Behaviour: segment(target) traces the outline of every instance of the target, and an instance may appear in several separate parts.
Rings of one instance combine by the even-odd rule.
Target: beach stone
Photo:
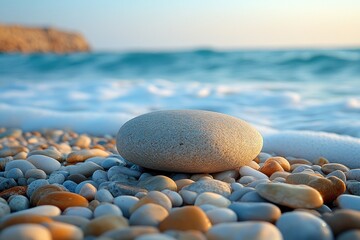
[[[80,183],[76,186],[75,193],[79,194],[83,186],[87,184],[91,184],[92,185],[97,189],[98,187],[97,183],[92,180],[86,180]]]
[[[341,210],[337,210],[332,213],[327,213],[322,215],[322,219],[330,226],[335,236],[343,232],[350,230],[356,230],[354,229],[360,230],[360,212],[358,211],[347,209],[339,209]]]
[[[273,225],[269,223],[265,222],[247,221],[248,222],[225,223],[218,224],[213,226],[206,234],[207,239],[212,240],[217,240],[221,239],[234,240],[242,239],[261,240],[265,239],[278,240],[283,240],[282,236],[279,230]]]
[[[212,112],[196,110],[171,110],[169,111],[157,111],[139,116],[125,123],[118,132],[116,141],[117,149],[121,156],[127,160],[144,167],[159,170],[194,173],[201,172],[218,172],[233,169],[246,164],[253,160],[258,154],[262,147],[262,138],[257,130],[242,120],[223,114]]]
[[[252,168],[248,166],[244,166],[239,169],[240,176],[251,176],[255,178],[256,179],[268,179],[268,176],[263,173]]]
[[[0,192],[0,198],[8,199],[10,196],[15,195],[26,195],[27,186],[15,186],[8,189],[4,190]]]
[[[5,177],[8,178],[14,178],[12,179],[16,180],[20,178],[24,177],[24,173],[18,168],[14,168],[10,169],[11,170],[5,172]]]
[[[89,222],[84,228],[84,231],[85,235],[98,236],[99,236],[107,232],[115,229],[119,230],[120,229],[126,228],[130,225],[129,224],[127,219],[121,216],[113,215],[106,215],[94,219]]]
[[[133,196],[123,195],[124,196],[119,196],[115,198],[114,199],[114,204],[118,206],[121,210],[126,218],[129,218],[130,216],[130,210],[139,200],[138,198]]]
[[[146,204],[153,203],[153,204],[157,204],[163,207],[168,211],[170,211],[172,207],[172,203],[170,199],[164,193],[157,191],[149,191],[147,195],[142,198],[130,209],[130,213],[132,213],[138,208]]]
[[[347,179],[347,178],[344,172],[340,170],[336,170],[332,172],[327,175],[327,177],[333,176],[337,177],[345,183]]]
[[[40,224],[45,222],[49,222],[53,221],[50,217],[38,215],[30,214],[28,215],[10,216],[5,219],[1,224],[1,229],[4,229],[14,225],[22,224],[26,224],[30,223],[35,224]]]
[[[337,240],[351,240],[360,239],[360,230],[349,230],[351,231],[347,231],[339,235],[336,239]]]
[[[231,203],[232,202],[223,196],[222,195],[210,192],[205,192],[200,194],[199,194],[196,199],[194,205],[199,206],[205,204],[210,204],[219,207],[224,207],[224,208],[228,207]]]
[[[321,166],[321,170],[326,174],[328,174],[334,171],[339,170],[344,172],[348,172],[350,169],[344,165],[343,164],[335,163],[329,163],[325,164]]]
[[[93,173],[92,177],[92,181],[93,180],[98,183],[101,184],[99,183],[105,182],[109,180],[107,176],[107,172],[103,170],[97,170]]]
[[[56,183],[59,184],[63,184],[65,180],[65,176],[63,174],[59,173],[54,173],[50,174],[50,175],[48,179],[49,183],[52,184]]]
[[[72,174],[67,177],[67,180],[69,180],[74,182],[78,184],[87,180],[87,179],[84,175],[80,174],[79,174],[75,173],[77,174]]]
[[[49,149],[41,150],[35,150],[28,153],[28,157],[35,155],[42,155],[55,159],[60,162],[62,162],[64,157],[63,158],[63,154],[56,149],[47,148]]]
[[[138,225],[153,226],[155,227],[169,215],[168,210],[161,206],[161,205],[150,203],[143,205],[135,210],[131,215],[130,219],[129,220],[130,225]]]
[[[97,191],[96,187],[95,187],[91,184],[89,183],[87,183],[82,186],[80,191],[79,194],[80,195],[87,199],[89,201],[93,200],[95,197],[97,193]]]
[[[101,189],[97,191],[95,195],[95,199],[99,201],[100,202],[105,202],[112,203],[114,200],[114,198],[110,192],[106,189]]]
[[[29,169],[25,174],[25,178],[42,179],[46,179],[47,177],[47,175],[43,170],[39,169]]]
[[[292,184],[304,184],[309,186],[317,190],[322,196],[324,203],[331,203],[346,190],[346,186],[344,182],[340,179],[334,176],[332,176],[325,178],[322,176],[317,174],[298,173],[289,175],[286,179],[286,182]]]
[[[81,134],[81,135],[77,137],[74,141],[72,145],[77,146],[81,148],[88,148],[90,146],[91,142],[91,138],[88,136],[84,134]]]
[[[133,196],[140,192],[142,192],[146,193],[147,191],[146,189],[134,186],[133,186],[118,182],[112,182],[108,185],[108,189],[113,196],[115,197],[123,195],[129,195]]]
[[[278,207],[273,204],[269,203],[253,203],[234,202],[228,207],[236,213],[238,221],[264,221],[268,222],[273,223],[281,216],[281,211]]]
[[[70,180],[66,180],[62,185],[69,191],[75,193],[76,189],[78,185],[79,184],[77,184],[74,182]]]
[[[30,162],[26,160],[13,160],[6,163],[5,167],[5,171],[8,171],[14,168],[18,168],[19,169],[25,174],[27,170],[32,169],[36,169],[36,167]]]
[[[123,216],[123,214],[119,207],[113,204],[107,203],[103,203],[96,207],[94,211],[94,218],[97,218],[102,216],[109,215]]]
[[[88,224],[90,220],[86,218],[78,216],[70,215],[58,215],[60,216],[55,216],[51,218],[55,221],[71,224],[78,227],[82,229]]]
[[[182,231],[173,230],[169,230],[164,232],[164,234],[165,234],[179,240],[206,240],[206,238],[204,234],[202,232],[194,230]]]
[[[352,169],[347,172],[346,171],[346,175],[349,180],[353,180],[360,181],[360,168],[356,168],[358,169]]]
[[[118,158],[112,157],[108,157],[102,162],[101,166],[105,169],[109,169],[114,166],[126,166],[126,162],[123,160]]]
[[[62,187],[55,185],[43,185],[45,186],[41,186],[35,190],[32,194],[30,198],[30,202],[32,206],[36,206],[39,200],[45,196],[46,195],[50,193],[55,192],[65,191],[66,190]]]
[[[109,156],[109,153],[100,149],[86,149],[82,150],[76,151],[70,153],[67,157],[66,160],[68,163],[72,163],[83,162],[89,158],[94,157],[105,157]]]
[[[24,210],[13,213],[11,213],[11,218],[12,216],[29,215],[38,215],[51,217],[60,215],[61,214],[61,210],[56,206],[48,205],[44,205],[46,206],[38,206]]]
[[[117,240],[131,239],[135,239],[140,236],[142,235],[149,234],[157,233],[159,232],[157,228],[150,226],[130,226],[132,227],[115,229],[114,230],[106,232],[100,236],[110,239]]]
[[[55,222],[46,222],[41,224],[46,227],[50,232],[52,237],[52,240],[82,240],[84,235],[82,231],[79,227],[67,223],[57,222],[53,221]]]
[[[38,206],[45,205],[51,205],[59,207],[62,211],[69,207],[79,206],[83,207],[87,207],[88,205],[88,201],[83,197],[77,194],[69,192],[65,192],[64,191],[60,192],[52,192],[42,197],[37,203]]]
[[[0,133],[0,139],[10,137],[18,138],[22,136],[22,131],[21,129],[13,128],[9,128],[11,129],[6,129],[4,132]]]
[[[233,183],[231,183],[230,186],[232,190],[232,191],[236,191],[242,189],[244,186],[242,184],[235,182]]]
[[[262,197],[255,191],[251,191],[249,192],[244,194],[239,201],[242,202],[268,202],[267,200]]]
[[[63,211],[63,215],[74,216],[78,216],[83,217],[89,219],[91,219],[93,217],[93,213],[89,208],[83,207],[68,207]]]
[[[200,180],[182,188],[182,190],[186,190],[195,192],[199,194],[205,192],[211,192],[219,194],[225,196],[223,197],[228,197],[231,193],[231,189],[229,184],[218,180],[212,179],[208,179],[204,180]]]
[[[15,180],[11,178],[9,179],[6,178],[2,179],[0,178],[1,179],[0,182],[0,191],[3,191],[14,187],[18,185],[17,184]]]
[[[206,215],[199,207],[195,206],[186,206],[171,212],[159,225],[160,231],[173,230],[179,230],[183,231],[192,230],[197,230],[202,232],[206,232],[211,227],[211,223]]]
[[[258,184],[263,183],[268,183],[272,182],[268,179],[258,179],[246,185],[248,187],[250,187],[255,188]]]
[[[11,210],[8,204],[6,203],[0,202],[0,218],[6,216],[4,215],[10,214]]]
[[[242,176],[238,181],[239,183],[246,186],[254,181],[255,181],[258,179],[252,176]]]
[[[295,211],[293,212],[289,212],[285,213],[280,217],[276,223],[277,228],[278,228],[285,239],[292,239],[297,240],[308,239],[312,239],[333,240],[334,238],[332,232],[329,226],[321,219],[311,214],[306,212]]]
[[[281,183],[267,183],[263,184],[256,185],[256,190],[259,195],[264,198],[271,202],[292,208],[316,208],[320,207],[323,203],[323,199],[318,191],[306,185],[296,185]]]
[[[0,158],[8,157],[9,156],[13,156],[19,153],[24,151],[28,151],[28,149],[22,146],[9,146],[7,147],[2,148],[4,149],[0,149]]]
[[[174,191],[173,191],[167,189],[160,191],[165,194],[171,201],[173,207],[178,207],[182,205],[183,204],[183,200],[180,194]]]
[[[239,178],[239,171],[232,169],[234,170],[229,170],[213,174],[214,179],[222,181],[225,179],[229,178],[233,178],[235,179]]]
[[[264,164],[259,170],[259,171],[263,173],[269,177],[275,172],[281,172],[285,170],[281,167],[281,165],[276,161],[271,161],[267,160]]]
[[[138,187],[143,188],[149,191],[161,191],[165,189],[168,189],[173,191],[177,191],[177,186],[175,182],[170,178],[162,175],[156,175],[158,176],[151,177],[143,181],[139,181],[139,182],[137,185]]]
[[[103,170],[103,168],[95,163],[93,162],[86,162],[82,163],[77,163],[79,164],[69,166],[68,169],[67,169],[70,174],[73,175],[77,174],[85,176],[85,178],[92,176],[93,173],[97,170]]]
[[[355,195],[360,196],[360,182],[347,182],[346,185],[347,189],[351,194]]]
[[[236,213],[232,210],[227,208],[217,208],[213,209],[206,211],[206,215],[207,215],[209,219],[212,224],[213,225],[221,223],[230,222],[235,222],[237,221],[237,217]]]
[[[182,188],[187,186],[193,183],[194,183],[194,181],[190,179],[178,179],[180,180],[176,180],[175,182],[177,186],[177,190],[180,191]]]
[[[135,239],[137,240],[176,240],[176,238],[169,236],[165,234],[158,233],[155,233],[151,234],[145,234],[140,236]]]
[[[244,187],[240,189],[233,192],[232,193],[229,197],[229,200],[232,201],[240,201],[241,198],[247,193],[252,191],[256,191],[254,190],[256,189],[248,187]]]
[[[45,173],[49,175],[50,174],[54,171],[58,170],[61,166],[61,165],[57,160],[47,156],[43,155],[32,155],[26,159],[28,161],[33,164],[36,168],[43,170]]]
[[[28,197],[31,197],[34,191],[40,187],[47,185],[49,185],[49,182],[47,180],[43,179],[39,179],[35,180],[29,184],[27,189],[26,193]]]
[[[51,234],[49,230],[43,226],[35,224],[18,224],[5,229],[0,233],[0,239],[3,240],[52,240],[52,238]]]
[[[349,209],[353,210],[360,211],[360,196],[356,196],[348,194],[343,194],[338,197],[337,200],[336,200],[340,208],[345,209]]]
[[[22,211],[23,210],[28,209],[30,204],[28,198],[24,196],[20,195],[14,195],[10,197],[8,203],[12,212]]]
[[[190,205],[194,205],[196,198],[199,195],[196,192],[190,191],[183,189],[179,191],[179,193],[182,198],[184,203]]]

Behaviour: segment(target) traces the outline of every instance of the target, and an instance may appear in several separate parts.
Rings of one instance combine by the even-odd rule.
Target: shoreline
[[[27,234],[34,230],[39,230],[38,240],[41,234],[51,240],[61,229],[65,239],[92,239],[100,236],[104,239],[118,239],[122,237],[168,237],[165,239],[176,239],[188,237],[195,239],[219,239],[229,236],[238,236],[246,231],[256,239],[261,239],[261,235],[276,239],[291,235],[299,227],[311,237],[330,239],[360,228],[358,224],[343,226],[335,220],[344,221],[348,220],[360,222],[360,171],[359,167],[351,169],[343,163],[330,163],[326,158],[308,159],[274,155],[263,152],[248,165],[218,173],[200,173],[196,174],[164,172],[146,169],[125,160],[117,153],[115,135],[96,136],[58,129],[56,130],[25,132],[20,129],[9,130],[0,128],[0,222],[2,230],[0,239],[8,237],[15,232]],[[327,135],[314,140],[326,140],[324,144],[334,144],[338,146],[338,151],[346,150],[340,143]],[[326,226],[315,231],[311,230],[312,225]],[[322,148],[331,152],[334,145]],[[286,140],[282,139],[281,144],[287,149]],[[311,141],[303,147],[310,149]],[[298,138],[287,144],[295,144]],[[256,228],[256,232],[250,232],[252,227]]]

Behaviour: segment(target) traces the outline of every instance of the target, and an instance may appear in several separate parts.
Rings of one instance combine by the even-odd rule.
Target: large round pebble
[[[58,170],[61,166],[61,164],[56,160],[50,157],[49,157],[42,155],[33,155],[29,157],[26,160],[33,164],[36,168],[43,170],[46,174],[49,174],[56,170]]]
[[[94,219],[89,222],[84,228],[84,231],[86,235],[99,236],[104,233],[115,229],[120,229],[128,227],[128,220],[125,218],[121,216],[111,215],[106,215]]]
[[[59,207],[61,210],[65,210],[66,208],[76,206],[87,207],[88,205],[88,201],[83,197],[77,194],[72,193],[68,192],[53,192],[46,195],[37,202],[37,206],[44,205],[51,205]]]
[[[236,214],[239,221],[266,221],[272,223],[274,223],[281,215],[281,211],[278,207],[273,204],[269,203],[245,203],[233,202],[229,207],[229,209],[233,210]]]
[[[40,225],[34,224],[18,224],[20,225],[15,225],[8,228],[7,228],[0,233],[0,239],[3,240],[52,240],[52,237],[50,231],[45,227]]]
[[[165,208],[160,205],[150,203],[142,206],[138,208],[132,213],[130,218],[129,221],[131,225],[137,225],[154,226],[156,227],[159,223],[167,217],[169,213],[168,212]]]
[[[233,169],[248,163],[258,155],[262,147],[262,138],[258,131],[247,123],[239,119],[223,114],[213,112],[194,110],[171,110],[169,111],[158,111],[139,116],[129,121],[122,126],[117,135],[117,148],[121,156],[128,160],[141,166],[153,169],[169,171],[186,172],[218,172]]]

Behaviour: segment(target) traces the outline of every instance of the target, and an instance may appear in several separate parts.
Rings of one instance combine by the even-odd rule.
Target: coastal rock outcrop
[[[29,27],[6,25],[0,25],[0,52],[13,52],[30,53],[39,52],[46,53],[44,52],[61,53],[80,52],[89,51],[90,49],[89,45],[85,39],[81,34],[77,33],[67,32],[58,30],[53,28],[43,28]]]

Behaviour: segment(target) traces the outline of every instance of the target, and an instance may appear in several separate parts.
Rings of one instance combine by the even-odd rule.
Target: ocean
[[[220,112],[244,119],[254,125],[264,135],[276,131],[308,131],[334,133],[360,138],[360,49],[333,50],[219,51],[204,49],[190,51],[152,52],[99,52],[59,55],[51,54],[0,54],[0,126],[35,130],[51,128],[61,128],[94,134],[115,134],[124,122],[134,117],[151,111],[169,109],[199,109]]]

